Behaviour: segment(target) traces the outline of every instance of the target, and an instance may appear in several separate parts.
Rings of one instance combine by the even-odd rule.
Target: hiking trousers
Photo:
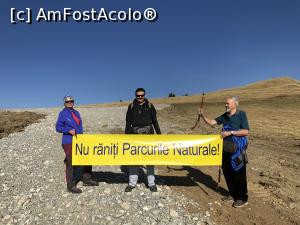
[[[240,169],[237,171],[234,170],[231,165],[231,156],[232,154],[227,152],[223,152],[222,166],[223,172],[228,189],[230,195],[236,200],[248,201],[248,197],[247,192],[248,194],[247,185],[246,168],[246,164]]]
[[[129,185],[135,187],[137,183],[139,174],[139,168],[142,166],[129,166]],[[154,186],[155,184],[154,167],[153,165],[147,165],[146,167],[146,171],[143,171],[147,173],[148,186]],[[143,166],[143,170],[145,169]]]
[[[64,160],[66,167],[66,178],[67,186],[70,187],[71,187],[77,184],[82,178],[82,177],[85,179],[91,178],[92,166],[72,166],[72,144],[62,144],[62,148],[64,149],[65,155],[65,160]]]

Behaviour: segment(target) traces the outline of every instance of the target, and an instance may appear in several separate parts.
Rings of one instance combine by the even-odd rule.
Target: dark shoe
[[[157,192],[157,188],[156,185],[152,185],[154,186],[149,186],[149,190],[152,192]]]
[[[83,180],[83,186],[99,186],[99,183],[97,181],[90,179],[85,179],[87,180]]]
[[[240,200],[236,200],[233,204],[232,206],[235,208],[239,208],[247,205],[249,203],[246,201]]]
[[[234,198],[230,195],[228,196],[226,196],[222,198],[222,201],[227,202],[233,202],[234,200]]]
[[[130,192],[136,187],[129,185],[125,188],[125,192]]]
[[[69,187],[67,188],[69,192],[74,193],[79,193],[77,194],[82,193],[82,190],[76,187],[77,186],[71,186],[73,187]]]

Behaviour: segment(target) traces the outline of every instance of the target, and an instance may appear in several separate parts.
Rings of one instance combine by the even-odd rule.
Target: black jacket
[[[126,121],[125,134],[132,134],[132,127],[138,127],[151,126],[151,133],[154,133],[153,128],[153,126],[157,134],[161,134],[160,128],[157,120],[155,107],[146,99],[145,100],[145,101],[141,106],[136,99],[132,102],[134,103],[129,104],[128,109],[126,115]]]

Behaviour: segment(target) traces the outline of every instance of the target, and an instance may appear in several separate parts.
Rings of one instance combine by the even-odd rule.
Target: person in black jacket
[[[125,134],[154,134],[154,129],[157,134],[161,134],[160,128],[157,120],[155,107],[145,97],[145,91],[142,87],[135,90],[135,98],[133,102],[129,104],[128,109],[126,115],[126,121]],[[129,185],[125,188],[125,192],[129,192],[133,190],[137,184],[139,171],[139,166],[129,166]],[[151,192],[157,192],[157,188],[155,184],[154,167],[153,165],[146,165],[147,171],[148,186]]]

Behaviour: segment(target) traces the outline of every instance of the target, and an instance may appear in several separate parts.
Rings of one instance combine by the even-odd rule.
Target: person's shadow
[[[179,186],[198,186],[204,192],[208,195],[208,194],[199,183],[202,184],[213,191],[225,196],[228,195],[228,191],[222,187],[218,186],[218,184],[211,176],[204,173],[199,169],[188,166],[182,166],[182,168],[172,168],[168,167],[170,172],[171,170],[180,171],[186,171],[189,173],[184,176],[160,175],[156,175],[156,185]],[[121,173],[112,172],[106,171],[102,172],[102,171],[93,172],[93,178],[99,182],[103,182],[111,184],[116,183],[128,183],[128,179],[129,173],[128,166],[120,166]],[[138,183],[144,183],[147,187],[147,177],[142,168],[140,168],[139,173],[139,178]]]
[[[129,168],[130,167],[121,165],[120,167],[121,173],[116,172],[104,171],[97,171],[92,173],[93,179],[97,180],[99,182],[103,182],[111,184],[120,183],[128,183],[129,172]],[[138,183],[145,183],[146,186],[147,184],[147,180],[143,170],[140,167],[139,172],[139,176]]]
[[[183,165],[182,170],[186,170],[188,172],[187,176],[192,180],[196,182],[198,182],[204,185],[208,188],[214,191],[219,193],[224,196],[226,196],[229,194],[227,190],[220,186],[218,186],[218,184],[211,176],[204,173],[199,169],[188,166],[184,166]]]

